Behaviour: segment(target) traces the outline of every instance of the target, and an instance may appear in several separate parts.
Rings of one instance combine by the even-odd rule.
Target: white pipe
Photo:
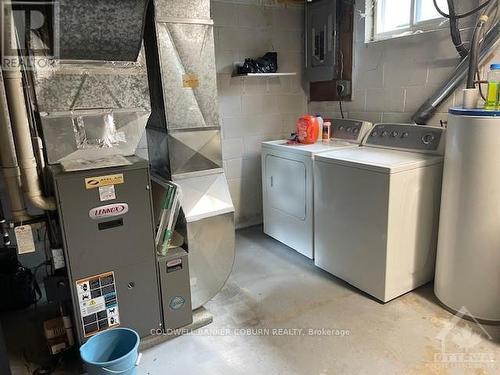
[[[10,126],[10,117],[9,119],[7,104],[5,99],[2,75],[0,73],[0,155],[1,167],[10,204],[10,209],[14,221],[19,222],[29,220],[30,216],[27,212],[21,188],[21,175],[17,160],[14,142],[12,136],[12,132]]]
[[[38,174],[37,163],[34,154],[23,89],[21,70],[19,64],[16,64],[8,69],[3,70],[5,88],[15,146],[17,152],[18,162],[21,172],[22,188],[30,202],[36,207],[45,210],[55,210],[56,208],[54,197],[45,197],[42,191]],[[14,25],[12,11],[10,10],[4,10],[5,14],[4,25]],[[13,45],[17,45],[17,41],[12,40]]]

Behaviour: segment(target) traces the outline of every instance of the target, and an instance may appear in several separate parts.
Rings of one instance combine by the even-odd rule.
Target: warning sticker
[[[115,185],[124,183],[124,178],[123,174],[112,174],[114,175],[109,175],[93,177],[85,178],[85,185],[86,189],[90,189],[99,187],[104,186]]]
[[[14,227],[14,231],[16,239],[18,251],[19,254],[24,254],[28,253],[35,252],[35,246],[32,229],[30,225],[24,225],[20,226]]]
[[[117,199],[116,198],[115,188],[113,184],[108,186],[101,186],[98,188],[100,201],[105,201]]]
[[[183,83],[183,87],[188,88],[196,88],[199,86],[199,82],[198,75],[196,74],[184,74],[182,77]]]
[[[96,333],[119,325],[120,323],[114,272],[110,272],[98,275],[76,281],[76,288],[78,296],[79,305],[84,337],[89,337]]]

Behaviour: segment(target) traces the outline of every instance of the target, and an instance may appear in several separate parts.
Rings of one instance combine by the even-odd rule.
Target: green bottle
[[[499,97],[500,75],[500,64],[490,64],[490,71],[488,74],[488,89],[484,108],[488,110],[495,110],[499,109]]]

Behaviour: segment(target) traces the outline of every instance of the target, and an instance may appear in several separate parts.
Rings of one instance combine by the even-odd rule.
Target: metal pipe
[[[23,90],[21,70],[19,64],[14,64],[8,69],[3,70],[4,82],[11,122],[11,126],[21,174],[22,188],[30,202],[36,207],[43,210],[55,210],[56,208],[54,197],[45,197],[42,191],[37,169],[37,163],[35,159],[27,113],[26,103]],[[4,25],[14,27],[14,22],[11,8],[4,11],[5,16]],[[13,46],[18,45],[14,33],[12,33],[13,40],[11,42]]]
[[[8,196],[9,197],[10,209],[14,221],[19,222],[29,220],[30,216],[27,212],[21,188],[21,175],[17,160],[15,147],[12,135],[8,110],[3,82],[3,77],[0,71],[0,153],[1,167]]]
[[[425,125],[428,121],[435,113],[438,107],[451,96],[451,95],[460,85],[467,76],[469,61],[469,56],[468,56],[460,62],[456,69],[440,88],[427,100],[423,104],[412,116],[412,121],[420,125]],[[486,59],[497,45],[499,40],[500,32],[500,27],[498,21],[486,34],[482,43],[479,55],[479,64]]]

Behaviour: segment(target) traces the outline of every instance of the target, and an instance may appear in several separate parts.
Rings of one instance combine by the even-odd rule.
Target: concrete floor
[[[263,234],[261,227],[253,227],[237,232],[236,260],[233,271],[225,287],[206,307],[214,315],[214,322],[194,333],[168,341],[144,352],[138,375],[243,374],[319,374],[410,374],[500,374],[500,326],[480,326],[458,319],[438,305],[430,284],[384,305],[315,267],[311,261]],[[21,340],[22,357],[16,359],[14,375],[28,374],[23,358],[29,357],[30,363],[36,357],[27,346],[29,332],[38,332],[39,327],[30,319],[25,319],[22,334],[13,322],[4,320],[7,340],[15,335]],[[474,354],[476,362],[465,362],[456,356],[451,363],[442,362],[442,358],[449,358],[457,353]],[[56,374],[79,373],[70,366]],[[311,334],[308,329],[321,330]]]
[[[430,284],[383,305],[341,281],[316,268],[311,261],[263,234],[261,226],[238,231],[234,270],[225,287],[206,307],[214,316],[214,322],[196,334],[180,337],[144,352],[141,374],[319,374],[500,374],[500,326],[483,326],[485,332],[477,325],[458,319],[438,305]],[[456,353],[475,353],[477,362],[468,364],[459,358],[449,363],[442,362],[441,358],[449,358]],[[308,335],[308,328],[340,330],[313,335]],[[299,333],[291,329],[303,329],[304,335],[292,336]],[[246,336],[247,330],[261,335]],[[272,331],[288,327],[288,332]]]

